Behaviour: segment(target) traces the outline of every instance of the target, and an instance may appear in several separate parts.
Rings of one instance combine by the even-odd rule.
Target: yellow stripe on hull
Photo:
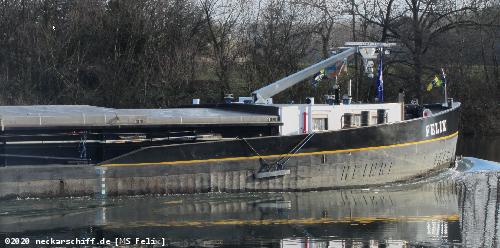
[[[376,222],[417,222],[440,221],[458,221],[459,217],[458,214],[453,214],[449,215],[440,215],[418,216],[398,216],[394,217],[382,216],[350,217],[332,218],[323,218],[283,219],[246,220],[231,219],[215,220],[209,221],[203,220],[195,221],[173,221],[164,223],[152,222],[132,222],[125,225],[117,224],[109,226],[111,228],[122,228],[126,227],[133,228],[145,226],[150,227],[183,227],[190,226],[194,227],[201,226],[213,226],[236,225],[288,225],[292,224],[309,225],[325,224],[344,223],[351,223],[368,224]]]
[[[113,167],[136,166],[163,165],[176,165],[198,163],[204,163],[226,161],[234,161],[247,160],[258,159],[279,158],[285,155],[283,154],[276,154],[272,155],[256,156],[239,157],[219,158],[211,159],[195,160],[175,161],[157,162],[137,163],[133,163],[103,164],[98,166],[107,167]],[[450,135],[432,139],[405,143],[382,146],[369,147],[348,149],[338,150],[322,151],[314,152],[308,152],[293,154],[289,154],[286,156],[300,157],[300,156],[328,154],[343,153],[363,151],[376,150],[388,148],[401,147],[412,145],[422,144],[436,141],[449,139],[454,137],[458,135],[458,131]]]

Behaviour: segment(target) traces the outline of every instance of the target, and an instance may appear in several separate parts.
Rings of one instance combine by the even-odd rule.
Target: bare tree
[[[217,102],[224,93],[239,93],[246,96],[255,89],[296,71],[320,57],[328,57],[329,47],[351,38],[350,32],[343,30],[351,25],[343,2],[323,0],[260,0],[256,1],[202,0],[90,0],[82,1],[60,0],[10,0],[0,2],[0,104],[90,104],[114,107],[164,107],[187,103],[191,97],[202,97],[204,102]],[[422,86],[444,63],[448,72],[450,93],[464,102],[464,126],[472,126],[470,119],[480,119],[485,130],[499,122],[498,95],[500,91],[499,61],[500,7],[497,0],[471,0],[455,2],[442,0],[354,0],[354,19],[356,24],[352,34],[363,40],[394,41],[404,45],[402,53],[393,53],[391,60],[393,64],[384,72],[389,100],[392,86],[411,88],[422,99]],[[325,91],[322,85],[314,88],[306,82],[276,96],[277,101],[302,100],[305,96],[320,95]],[[369,98],[373,84],[360,84],[359,94]],[[441,98],[440,92],[425,93],[426,100]]]
[[[201,5],[205,16],[209,39],[214,60],[216,64],[215,69],[215,73],[219,81],[220,85],[219,84],[221,98],[231,90],[229,80],[230,73],[237,55],[236,50],[237,43],[234,39],[238,22],[243,10],[242,5],[243,3],[239,1],[223,0],[202,0]]]
[[[319,35],[321,42],[321,53],[323,58],[328,58],[330,55],[332,35],[333,35],[334,27],[338,23],[340,18],[341,18],[342,14],[346,12],[349,6],[346,5],[345,1],[337,1],[315,0],[306,1],[300,0],[295,0],[291,3],[304,7],[303,11],[309,15],[313,21],[315,26],[314,28],[314,32]]]
[[[282,77],[295,72],[302,67],[310,52],[314,26],[310,15],[304,15],[303,7],[293,4],[285,0],[276,0],[272,1],[263,1],[255,20],[247,25],[246,32],[246,42],[245,42],[247,54],[246,67],[252,70],[251,78],[256,82],[252,84],[252,90],[272,82]],[[293,89],[286,93],[278,95],[276,99],[280,99],[287,101],[300,98],[298,92],[302,90]]]
[[[358,15],[369,23],[378,26],[382,29],[381,34],[381,40],[386,40],[391,39],[402,43],[409,53],[411,60],[406,61],[413,69],[413,80],[414,90],[418,98],[422,100],[423,85],[422,76],[425,68],[424,61],[424,56],[435,43],[436,38],[461,25],[465,25],[471,23],[466,14],[476,8],[475,3],[451,4],[447,1],[425,0],[407,0],[403,1],[385,0],[373,0],[373,9],[369,12],[362,12],[358,7]]]

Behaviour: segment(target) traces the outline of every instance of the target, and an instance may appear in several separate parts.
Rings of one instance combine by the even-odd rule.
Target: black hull
[[[458,131],[459,103],[455,103],[453,107],[426,118],[419,118],[397,123],[317,133],[310,138],[297,153],[290,155],[288,159],[282,159],[294,147],[306,138],[306,135],[287,136],[278,136],[173,145],[146,147],[101,163],[96,166],[87,165],[69,166],[16,166],[0,168],[0,198],[32,196],[124,195],[217,192],[282,191],[295,191],[378,185],[412,179],[450,167],[454,162]],[[284,170],[289,171],[285,175],[260,179],[255,177],[257,173],[280,159]]]
[[[298,156],[318,153],[325,154],[382,148],[397,145],[403,145],[449,138],[457,134],[458,130],[458,106],[431,117],[415,119],[397,123],[325,132],[316,133],[300,150]],[[287,153],[300,142],[306,138],[307,134],[288,136],[276,136],[253,138],[249,138],[245,141],[241,139],[169,146],[147,147],[101,163],[102,166],[140,166],[154,164],[164,164],[187,163],[191,161],[203,161],[208,160],[217,161],[221,159],[233,160],[243,160],[257,158],[278,158]],[[427,133],[426,126],[432,124],[441,122],[446,120],[446,130],[434,135]]]
[[[102,127],[77,127],[19,128],[0,132],[0,166],[38,165],[65,164],[96,164],[136,150],[143,147],[200,142],[199,135],[216,134],[226,138],[241,136],[248,137],[276,135],[278,131],[278,124],[270,125],[204,125],[168,126]]]
[[[172,109],[173,112],[154,110],[156,114],[138,110],[127,110],[122,114],[119,109],[109,109],[113,115],[105,111],[100,107],[74,105],[64,106],[54,106],[55,110],[51,112],[47,110],[51,106],[0,106],[0,166],[38,165],[42,166],[57,164],[61,165],[90,164],[96,164],[136,150],[143,147],[202,142],[224,138],[273,136],[279,134],[278,108],[273,106],[269,106],[234,104],[215,104],[213,105],[193,105]],[[115,118],[122,121],[110,121]],[[105,122],[106,118],[112,118]]]
[[[100,164],[106,178],[106,193],[114,195],[144,193],[129,186],[140,184],[143,177],[156,178],[148,183],[149,190],[158,193],[186,193],[215,191],[230,192],[307,190],[323,188],[353,187],[388,183],[406,180],[444,169],[451,166],[454,162],[458,130],[458,104],[453,108],[442,112],[431,117],[416,119],[398,123],[337,131],[317,133],[295,154],[282,166],[290,173],[283,176],[261,179],[255,177],[256,173],[264,167],[281,159],[295,146],[305,139],[306,135],[253,138],[245,140],[232,140],[170,146],[148,147]],[[428,126],[442,122],[446,124],[436,124],[433,131]]]

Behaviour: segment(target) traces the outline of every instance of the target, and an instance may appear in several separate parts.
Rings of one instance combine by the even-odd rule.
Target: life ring
[[[423,110],[422,115],[424,118],[432,116],[432,112],[431,110],[426,108],[426,109]]]

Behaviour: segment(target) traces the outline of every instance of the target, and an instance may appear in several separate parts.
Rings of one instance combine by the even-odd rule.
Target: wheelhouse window
[[[353,117],[352,122],[352,126],[355,127],[360,127],[361,125],[361,114],[354,114]]]
[[[316,131],[321,131],[328,130],[328,118],[313,118],[313,130]]]

